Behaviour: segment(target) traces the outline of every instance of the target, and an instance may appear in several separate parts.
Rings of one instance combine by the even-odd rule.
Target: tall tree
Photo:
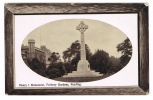
[[[78,40],[74,42],[73,42],[69,48],[63,52],[63,56],[64,62],[69,62],[75,57],[79,54],[80,46],[80,44]]]
[[[124,67],[130,60],[132,55],[132,45],[128,37],[127,39],[126,39],[121,43],[117,45],[117,51],[120,52],[121,52],[122,56],[120,57],[121,63]]]
[[[80,58],[80,47],[81,49],[79,41],[77,40],[74,42],[73,42],[69,48],[63,52],[63,58],[65,62],[70,62],[75,60],[79,60]],[[87,59],[88,61],[91,57],[92,53],[91,53],[89,48],[87,44],[85,44],[86,54]]]
[[[80,47],[81,49],[80,43],[77,39],[76,41],[72,43],[68,49],[63,52],[63,58],[66,66],[64,67],[68,67],[65,69],[70,70],[67,72],[70,72],[74,70],[76,70],[77,65],[79,60],[80,60]],[[92,54],[90,51],[90,50],[87,44],[85,44],[86,54],[87,61],[88,60],[91,58]]]

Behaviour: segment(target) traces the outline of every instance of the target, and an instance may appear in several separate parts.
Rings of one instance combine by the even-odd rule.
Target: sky
[[[44,45],[53,52],[59,52],[62,58],[62,52],[66,50],[66,49],[70,47],[71,43],[75,42],[76,40],[80,40],[80,33],[77,29],[76,31],[76,26],[78,26],[82,20],[87,26],[88,24],[88,28],[85,32],[85,42],[89,47],[92,53],[93,53],[98,49],[104,50],[104,51],[108,52],[110,56],[120,57],[122,53],[118,52],[116,46],[120,43],[124,41],[127,37],[125,34],[114,26],[111,25],[103,22],[102,21],[85,19],[65,19],[63,20],[59,20],[51,22],[49,22],[35,29],[27,35],[23,42],[24,45],[28,45],[28,39],[34,39],[35,41],[35,45],[36,47],[40,47],[40,45]]]

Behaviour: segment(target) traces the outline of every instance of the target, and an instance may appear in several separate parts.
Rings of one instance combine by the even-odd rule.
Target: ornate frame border
[[[144,95],[149,93],[149,40],[148,11],[148,4],[138,3],[84,3],[80,4],[78,3],[74,4],[66,3],[39,3],[35,4],[31,3],[9,3],[4,5],[5,11],[5,63],[5,93],[11,95],[17,95],[15,94],[22,95],[72,95]],[[138,87],[120,87],[108,88],[110,87],[96,89],[98,88],[79,88],[59,89],[14,89],[13,69],[14,63],[14,43],[13,36],[14,38],[13,29],[13,16],[16,15],[27,15],[48,14],[107,14],[110,13],[112,14],[117,13],[137,13],[138,15],[138,61],[139,83]]]

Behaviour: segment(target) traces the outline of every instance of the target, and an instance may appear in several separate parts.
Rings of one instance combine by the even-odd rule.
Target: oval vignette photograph
[[[34,72],[46,78],[58,81],[69,82],[87,82],[100,80],[111,76],[117,73],[125,67],[129,62],[132,56],[132,45],[130,39],[121,30],[114,26],[104,22],[96,20],[88,19],[62,19],[64,20],[59,20],[47,23],[35,29],[28,34],[22,42],[21,51],[22,58],[26,65]]]

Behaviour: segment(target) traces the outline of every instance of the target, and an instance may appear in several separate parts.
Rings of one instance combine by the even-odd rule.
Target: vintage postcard
[[[56,89],[54,90],[62,89],[63,92],[65,88],[66,89],[97,89],[114,88],[114,89],[121,88],[138,88],[140,80],[140,66],[139,64],[140,60],[139,56],[140,50],[139,31],[140,23],[138,18],[140,14],[136,13],[82,13],[80,14],[76,13],[64,14],[60,13],[56,14],[41,14],[35,13],[37,14],[16,14],[12,16],[13,22],[13,52],[14,56],[13,71],[13,88],[20,91],[37,89],[42,91],[48,89]],[[93,8],[101,6],[92,3]],[[75,3],[74,5],[68,5],[71,7],[76,7]],[[59,5],[54,4],[55,8]],[[63,8],[68,9],[62,6],[59,6]],[[90,6],[84,5],[90,8]],[[128,92],[133,90],[129,90]]]

